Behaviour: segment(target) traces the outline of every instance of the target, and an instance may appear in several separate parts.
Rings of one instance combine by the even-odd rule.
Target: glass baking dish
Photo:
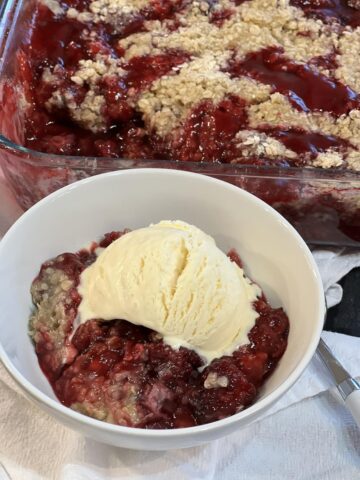
[[[22,109],[23,93],[26,83],[21,77],[18,52],[27,41],[34,7],[34,0],[3,0],[0,6],[0,160],[3,171],[20,205],[26,209],[42,198],[60,187],[95,174],[122,169],[148,167],[180,169],[196,172],[219,178],[245,189],[266,201],[284,215],[310,244],[326,245],[360,246],[360,174],[355,172],[317,169],[313,168],[296,168],[169,161],[165,160],[137,160],[85,157],[72,157],[41,153],[22,147],[23,139],[24,109]]]

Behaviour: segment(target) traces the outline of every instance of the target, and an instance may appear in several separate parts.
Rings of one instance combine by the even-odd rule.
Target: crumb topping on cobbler
[[[54,15],[60,15],[64,13],[64,9],[61,4],[58,0],[39,0],[42,4],[49,8]]]
[[[77,292],[76,270],[81,271],[83,267],[77,259],[72,254],[64,254],[46,263],[42,267],[38,277],[31,286],[31,295],[36,308],[30,318],[29,325],[30,335],[38,347],[37,353],[44,356],[45,373],[51,378],[59,374],[65,365],[71,363],[76,355],[76,351],[69,339],[69,335],[72,329],[77,312],[77,308],[80,301],[80,297]]]
[[[246,157],[257,157],[266,155],[268,157],[275,157],[280,156],[291,159],[296,157],[296,153],[288,149],[279,141],[263,132],[259,132],[255,130],[242,130],[236,134],[237,145]]]
[[[67,46],[59,50],[61,54],[36,63],[36,71],[39,78],[35,103],[47,112],[57,125],[69,121],[82,128],[81,133],[92,146],[86,150],[82,142],[63,145],[64,153],[98,153],[104,156],[126,156],[132,158],[166,158],[190,161],[209,161],[293,165],[360,170],[360,70],[358,59],[360,51],[360,13],[355,2],[343,0],[329,6],[315,0],[118,0],[72,1],[41,0],[52,12],[54,25],[67,25],[72,30]],[[29,126],[29,146],[47,150],[50,138],[39,139]],[[41,26],[36,26],[34,37],[41,34]],[[302,140],[294,141],[294,129]]]
[[[209,100],[216,104],[229,95],[236,95],[251,103],[260,102],[269,97],[270,90],[268,86],[259,84],[251,78],[231,79],[226,72],[221,71],[221,62],[225,63],[224,56],[216,59],[209,52],[204,55],[178,67],[176,73],[161,78],[153,83],[148,91],[141,94],[137,102],[137,107],[142,114],[145,123],[159,135],[164,136],[168,135],[186,119],[194,106],[205,100]]]

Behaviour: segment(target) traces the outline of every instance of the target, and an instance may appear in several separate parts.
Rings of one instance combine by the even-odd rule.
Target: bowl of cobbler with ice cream
[[[301,238],[283,217],[259,199],[234,186],[206,176],[173,170],[137,169],[100,175],[75,183],[48,196],[25,213],[6,234],[0,245],[0,355],[4,364],[28,397],[65,424],[99,441],[122,447],[154,450],[194,446],[222,436],[259,419],[295,382],[311,359],[320,336],[325,309],[320,277],[310,251]]]

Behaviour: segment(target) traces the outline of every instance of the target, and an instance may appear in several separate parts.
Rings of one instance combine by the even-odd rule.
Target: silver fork
[[[330,373],[342,398],[344,401],[346,406],[351,413],[358,426],[360,427],[360,384],[353,378],[351,376],[334,356],[324,341],[321,338],[317,350],[318,354]]]

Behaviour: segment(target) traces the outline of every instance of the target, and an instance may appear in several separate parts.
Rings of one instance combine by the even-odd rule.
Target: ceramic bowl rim
[[[156,438],[187,438],[202,433],[210,433],[246,419],[266,410],[288,390],[298,379],[310,361],[315,352],[321,334],[325,312],[325,304],[321,278],[316,264],[306,244],[297,231],[288,222],[284,217],[263,201],[245,190],[221,180],[201,174],[179,170],[151,168],[139,168],[105,173],[86,178],[68,185],[52,193],[38,202],[23,214],[9,229],[0,242],[0,257],[3,250],[21,224],[27,221],[34,213],[58,198],[73,190],[90,183],[98,182],[107,177],[113,177],[147,175],[171,175],[192,178],[198,177],[200,181],[208,182],[237,193],[239,197],[244,196],[249,198],[260,207],[271,213],[290,233],[307,258],[312,269],[317,286],[317,317],[309,344],[304,355],[296,366],[284,381],[270,393],[244,410],[229,417],[206,424],[183,428],[151,430],[110,424],[87,416],[77,412],[49,397],[34,386],[14,366],[0,343],[0,359],[11,376],[16,382],[21,387],[35,400],[46,405],[52,410],[85,426],[101,430],[110,434],[117,434],[147,439]]]

